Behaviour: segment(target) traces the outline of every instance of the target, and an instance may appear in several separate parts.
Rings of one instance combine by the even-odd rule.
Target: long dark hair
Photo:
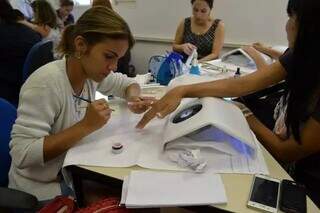
[[[320,70],[317,65],[319,61],[320,41],[320,0],[289,0],[287,10],[289,17],[295,16],[298,29],[293,49],[293,63],[292,69],[288,73],[287,79],[288,87],[286,92],[289,96],[287,103],[287,108],[286,123],[288,131],[287,134],[289,135],[292,133],[295,139],[301,144],[300,132],[301,124],[307,120],[311,115],[319,98],[320,86]]]

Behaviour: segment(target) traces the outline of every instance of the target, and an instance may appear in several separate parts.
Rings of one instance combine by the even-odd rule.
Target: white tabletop
[[[243,174],[221,174],[222,178],[225,188],[228,200],[228,203],[223,205],[214,205],[215,207],[226,210],[234,212],[244,212],[248,213],[253,212],[258,212],[258,211],[247,207],[247,202],[251,185],[252,183],[253,175]],[[80,166],[80,167],[108,176],[122,180],[126,176],[133,170],[144,170],[143,168],[136,166],[128,168],[108,168],[104,167],[84,166]],[[262,146],[262,151],[271,177],[282,179],[292,179],[287,173],[271,155]],[[145,95],[150,95],[155,96],[159,98],[165,93],[166,89],[165,87],[160,87],[152,89],[147,89],[142,93]],[[319,212],[319,210],[313,202],[307,197],[307,212],[314,213]],[[178,209],[174,211],[170,209],[160,211],[163,212],[180,212],[184,210]],[[112,104],[118,104],[116,103],[109,102],[112,108]],[[102,97],[99,94],[98,97]]]

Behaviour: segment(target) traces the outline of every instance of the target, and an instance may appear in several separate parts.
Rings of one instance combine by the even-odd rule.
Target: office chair
[[[4,210],[1,208],[12,209],[35,210],[37,205],[38,205],[38,201],[36,197],[30,194],[20,191],[12,189],[7,188],[8,182],[8,174],[10,167],[11,162],[11,158],[9,152],[9,148],[10,136],[12,128],[17,116],[17,112],[15,107],[4,99],[0,98],[0,213]]]
[[[22,77],[23,82],[36,70],[42,66],[54,60],[53,47],[53,43],[52,41],[44,40],[46,41],[41,41],[35,44],[30,50],[28,54],[24,63]]]

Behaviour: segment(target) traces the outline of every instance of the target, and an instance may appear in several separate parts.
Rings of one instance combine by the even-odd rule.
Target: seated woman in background
[[[31,5],[34,12],[34,18],[31,23],[27,21],[21,21],[20,23],[24,24],[32,29],[37,32],[40,33],[43,39],[52,41],[56,44],[59,42],[60,38],[60,32],[57,26],[57,18],[55,13],[54,10],[49,2],[45,0],[35,0]]]
[[[308,194],[319,207],[320,205],[320,107],[320,73],[318,63],[319,59],[320,39],[319,41],[320,31],[320,0],[289,0],[287,10],[289,17],[286,26],[289,50],[274,63],[261,70],[239,78],[232,78],[210,82],[176,87],[170,91],[162,98],[152,106],[151,110],[146,113],[143,118],[137,126],[138,128],[142,128],[155,116],[162,118],[176,109],[184,97],[239,97],[266,88],[283,80],[287,80],[287,84],[286,92],[276,110],[277,119],[274,132],[267,128],[251,113],[247,113],[247,120],[250,127],[264,147],[280,162],[291,163],[295,164],[294,172],[293,176],[296,180],[305,184],[307,189]],[[248,111],[243,107],[244,111]]]
[[[58,19],[58,25],[61,31],[67,26],[74,23],[74,17],[71,13],[74,7],[74,3],[73,0],[60,0],[60,7],[56,12]]]
[[[10,151],[12,162],[9,174],[9,187],[28,192],[36,196],[41,201],[51,199],[60,194],[68,194],[68,189],[65,185],[59,172],[63,164],[65,155],[69,148],[75,145],[84,137],[103,127],[110,119],[112,111],[105,99],[95,100],[96,89],[105,95],[113,95],[125,98],[128,102],[129,109],[135,113],[143,113],[150,104],[150,100],[143,100],[140,96],[140,87],[135,81],[119,73],[112,73],[117,67],[117,62],[134,43],[134,39],[126,22],[117,14],[111,10],[104,7],[93,7],[85,12],[79,19],[75,25],[68,26],[65,30],[60,44],[58,48],[66,57],[61,60],[54,61],[40,68],[31,75],[21,89],[18,112],[18,116],[11,133]]]
[[[13,9],[7,0],[1,0],[0,3],[0,70],[0,97],[5,99],[11,103],[16,106],[18,105],[19,96],[19,92],[22,85],[22,72],[24,63],[28,53],[32,46],[41,40],[41,36],[29,28],[17,22],[25,19],[24,18],[23,14],[17,10]]]
[[[217,19],[213,19],[210,15],[213,7],[213,0],[191,0],[193,16],[185,19],[180,23],[177,29],[173,46],[173,50],[179,52],[186,54],[188,56],[192,53],[194,49],[197,49],[198,55],[198,59],[201,61],[207,61],[216,59],[219,57],[224,41],[224,25],[221,20]]]

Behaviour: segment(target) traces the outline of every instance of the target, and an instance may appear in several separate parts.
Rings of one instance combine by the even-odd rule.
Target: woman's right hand
[[[186,43],[181,45],[182,47],[183,52],[188,55],[188,56],[192,54],[193,50],[197,48],[196,46],[190,43]]]
[[[152,104],[150,110],[145,113],[143,117],[136,126],[136,128],[141,129],[142,129],[155,117],[161,118],[161,119],[165,117],[176,109],[179,105],[183,97],[184,91],[183,87],[176,87],[168,92],[168,93],[159,100]]]
[[[108,121],[110,119],[112,110],[110,109],[108,104],[106,100],[104,99],[100,99],[95,101],[88,105],[85,116],[84,117],[81,122],[84,124],[85,128],[86,128],[90,131],[94,131],[104,126]]]

